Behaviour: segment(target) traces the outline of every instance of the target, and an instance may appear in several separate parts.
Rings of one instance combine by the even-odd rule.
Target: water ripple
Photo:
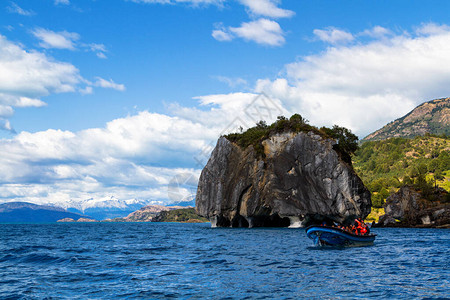
[[[360,298],[407,298],[442,299],[450,296],[450,255],[448,250],[450,243],[450,231],[431,229],[376,229],[378,236],[374,246],[361,248],[314,248],[302,229],[277,229],[273,228],[235,229],[226,228],[212,229],[206,224],[120,223],[42,224],[36,225],[0,224],[0,299],[103,299],[107,298],[132,299],[137,298],[150,299],[193,298],[237,299]]]

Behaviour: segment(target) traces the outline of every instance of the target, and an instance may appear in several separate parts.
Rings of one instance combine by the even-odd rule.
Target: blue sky
[[[24,199],[41,203],[51,203],[112,198],[168,202],[167,185],[177,174],[193,174],[192,186],[202,167],[195,158],[213,145],[219,134],[238,125],[250,126],[257,117],[245,113],[255,98],[262,92],[276,108],[273,112],[286,114],[300,113],[317,126],[337,124],[351,128],[361,138],[392,120],[403,115],[422,102],[450,95],[450,32],[448,18],[450,3],[446,1],[409,1],[197,0],[89,0],[83,1],[67,0],[15,1],[0,1],[0,148],[5,155],[0,160],[0,202]],[[267,121],[271,122],[276,115],[267,115]]]

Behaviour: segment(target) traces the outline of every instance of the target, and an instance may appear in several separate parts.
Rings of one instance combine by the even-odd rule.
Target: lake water
[[[112,298],[146,299],[171,298],[206,299],[247,299],[350,298],[416,298],[441,299],[450,297],[450,230],[440,229],[373,229],[378,236],[374,246],[361,248],[329,249],[314,248],[302,229],[255,228],[251,229],[228,228],[212,229],[206,224],[146,223],[62,223],[58,224],[0,224],[0,299],[77,298],[81,299]]]

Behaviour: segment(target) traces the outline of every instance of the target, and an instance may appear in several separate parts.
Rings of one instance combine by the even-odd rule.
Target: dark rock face
[[[333,149],[334,141],[311,133],[286,133],[274,135],[263,141],[265,159],[258,158],[252,146],[243,149],[229,141],[224,137],[220,138],[211,156],[200,177],[196,199],[196,207],[199,214],[210,219],[213,226],[229,227],[298,226],[313,221],[320,221],[326,218],[340,222],[359,217],[365,217],[370,213],[371,205],[370,193],[350,166],[342,161]]]
[[[391,195],[387,198],[384,206],[386,214],[381,216],[377,225],[379,227],[450,227],[450,204],[445,202],[448,193],[444,190],[439,188],[435,190],[435,200],[431,201],[424,199],[420,192],[409,186],[401,187],[398,192]]]

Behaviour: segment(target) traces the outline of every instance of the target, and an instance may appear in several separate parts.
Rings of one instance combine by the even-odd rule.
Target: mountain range
[[[131,199],[125,200],[118,199],[112,196],[111,198],[97,199],[92,198],[81,201],[75,201],[71,200],[66,202],[53,203],[52,205],[64,208],[68,211],[80,214],[86,214],[97,220],[101,220],[118,218],[122,218],[146,206],[160,206],[161,203],[156,203],[150,200]],[[167,204],[171,206],[179,206],[186,207],[195,205],[195,200],[190,199],[187,201],[181,201]]]
[[[61,208],[50,206],[42,205],[38,205],[30,203],[22,202],[11,202],[9,203],[0,204],[0,223],[47,223],[56,222],[61,219],[68,218],[72,219],[77,220],[81,218],[90,218],[85,215],[69,212]]]
[[[420,105],[404,116],[394,121],[389,123],[380,129],[370,134],[362,140],[364,141],[383,140],[390,138],[397,137],[411,138],[417,136],[422,136],[426,134],[441,135],[450,135],[450,98],[442,98],[426,102]]]

